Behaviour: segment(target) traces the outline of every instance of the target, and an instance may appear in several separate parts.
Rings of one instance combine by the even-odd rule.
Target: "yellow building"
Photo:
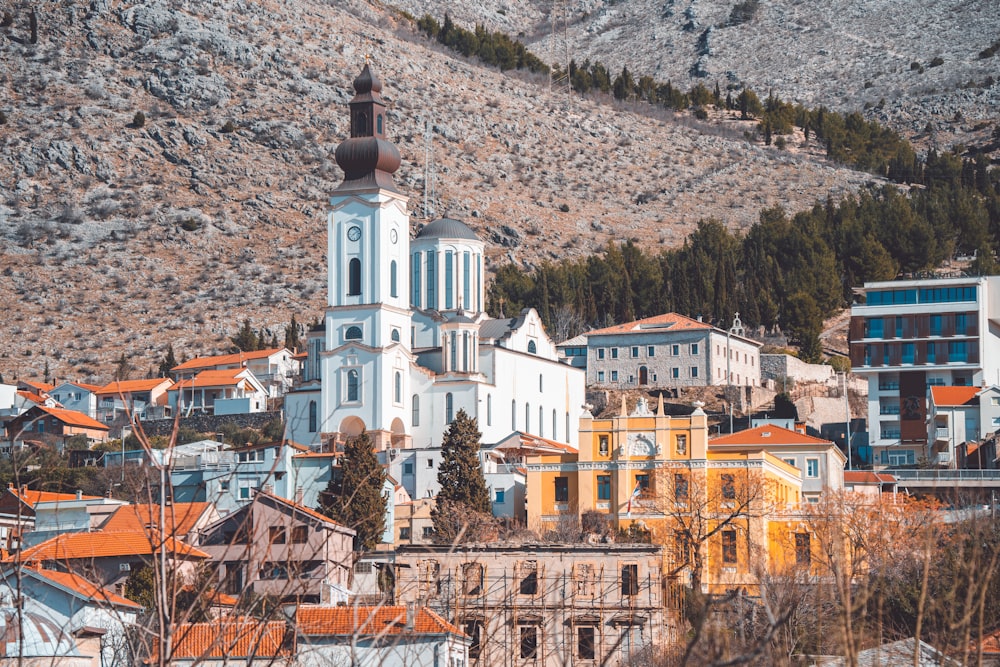
[[[709,593],[754,586],[762,567],[784,567],[798,552],[800,561],[809,562],[800,549],[809,548],[809,538],[794,537],[799,521],[790,524],[802,499],[803,471],[755,440],[740,448],[730,441],[716,450],[708,438],[707,416],[699,405],[690,416],[665,415],[661,397],[654,413],[642,398],[630,414],[624,404],[616,417],[597,419],[586,413],[580,422],[580,450],[540,454],[527,460],[527,500],[529,528],[544,534],[586,516],[603,515],[612,531],[648,531],[653,542],[667,546],[665,571],[699,583]],[[825,449],[832,443],[817,440],[816,448]]]

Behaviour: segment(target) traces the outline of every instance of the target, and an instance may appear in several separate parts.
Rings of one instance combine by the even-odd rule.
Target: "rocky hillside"
[[[701,217],[716,216],[735,228],[747,228],[762,207],[779,204],[791,210],[859,188],[872,178],[825,162],[818,148],[795,137],[786,151],[747,141],[742,122],[721,114],[704,121],[547,92],[547,80],[488,70],[447,53],[419,37],[399,12],[361,0],[242,1],[114,0],[30,2],[19,0],[0,5],[0,112],[0,274],[6,317],[0,328],[0,372],[6,378],[41,375],[46,363],[58,378],[106,379],[123,351],[141,374],[156,363],[169,343],[183,356],[219,350],[244,318],[278,332],[294,312],[301,322],[320,317],[325,303],[325,199],[341,177],[332,150],[345,137],[350,83],[370,53],[391,109],[389,132],[404,156],[396,181],[411,197],[416,225],[423,216],[425,154],[430,154],[429,214],[461,216],[493,244],[491,260],[526,262],[591,252],[611,239],[632,238],[651,247],[676,245]],[[31,9],[36,11],[37,43],[31,43]]]

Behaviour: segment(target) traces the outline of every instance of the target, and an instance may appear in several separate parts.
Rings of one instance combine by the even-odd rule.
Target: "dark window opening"
[[[638,564],[627,564],[622,566],[621,571],[621,594],[624,596],[632,596],[637,595],[639,590],[638,569]]]
[[[538,638],[537,635],[537,627],[533,626],[522,626],[520,629],[520,657],[533,659],[537,657]]]
[[[737,538],[736,531],[729,530],[721,532],[722,550],[722,560],[724,564],[737,564]]]
[[[349,282],[348,295],[351,296],[356,296],[361,294],[361,263],[359,258],[352,258],[349,263]]]
[[[596,634],[594,626],[582,626],[577,628],[577,654],[580,659],[586,659],[590,660],[595,659],[595,636]]]
[[[568,477],[557,477],[555,480],[555,502],[568,502],[569,498],[568,481]]]

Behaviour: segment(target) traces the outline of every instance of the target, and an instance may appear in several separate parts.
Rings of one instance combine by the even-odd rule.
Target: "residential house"
[[[132,420],[148,420],[164,418],[169,416],[167,391],[174,383],[168,378],[155,378],[151,379],[114,381],[100,388],[97,393],[97,420],[110,423],[125,415],[131,415]]]
[[[295,639],[293,631],[286,622],[278,620],[261,620],[247,616],[230,616],[218,617],[209,622],[179,624],[175,627],[169,656],[164,656],[167,664],[179,667],[189,665],[201,667],[252,667],[256,665],[275,667],[295,665]],[[145,665],[158,665],[162,646],[158,639],[154,639],[151,654]]]
[[[197,546],[208,553],[217,566],[221,592],[238,596],[247,592],[259,595],[270,595],[287,601],[310,602],[329,602],[331,598],[330,586],[348,587],[352,562],[354,531],[307,507],[260,490],[254,494],[251,502],[202,529]]]
[[[207,370],[220,370],[249,369],[265,389],[265,393],[270,399],[282,396],[291,389],[301,370],[301,360],[295,353],[285,348],[272,348],[263,350],[194,358],[172,368],[170,372],[176,381],[188,380]]]
[[[43,509],[42,526],[52,523],[50,518],[45,516],[46,509],[52,507],[53,503],[74,503],[78,501],[88,502],[101,499],[95,497],[33,490],[26,487],[16,487],[11,483],[0,496],[0,547],[9,551],[15,551],[21,547],[23,536],[35,528],[35,507],[40,504]],[[86,530],[91,526],[88,518]]]
[[[104,533],[125,532],[145,532],[150,536],[161,533],[193,545],[197,540],[202,530],[219,519],[220,515],[214,504],[205,502],[190,503],[172,502],[162,506],[163,523],[161,520],[161,506],[157,504],[128,504],[120,507],[99,527]]]
[[[1000,332],[990,323],[1000,319],[999,276],[917,279],[866,283],[862,288],[856,288],[856,303],[852,306],[849,336],[852,372],[868,381],[868,420],[875,463],[881,466],[913,465],[928,452],[928,415],[927,388],[933,386],[958,386],[981,387],[1000,378]]]
[[[172,412],[178,410],[185,416],[195,412],[223,415],[263,412],[267,410],[268,391],[249,368],[233,368],[220,370],[202,370],[192,377],[182,377],[168,388],[168,405]]]
[[[847,470],[843,474],[845,491],[863,494],[871,496],[875,501],[884,494],[895,494],[897,490],[897,480],[891,475],[883,472]]]
[[[673,312],[586,333],[586,380],[588,386],[616,388],[643,387],[689,387],[721,385],[759,386],[761,381],[760,352],[762,344],[747,337],[738,316],[729,332]],[[580,345],[568,340],[561,348],[566,357],[579,360]]]
[[[993,385],[986,387],[964,386],[933,386],[928,388],[928,405],[927,440],[930,445],[926,456],[930,462],[939,466],[954,469],[960,465],[959,447],[964,444],[979,443],[1000,430],[1000,387]]]
[[[630,658],[649,645],[677,641],[679,627],[668,611],[666,575],[662,568],[664,548],[647,544],[540,544],[404,545],[397,548],[396,604],[425,606],[441,615],[470,636],[469,656],[471,665],[526,664],[554,667],[569,664],[626,665]]]
[[[26,616],[21,633],[5,634],[8,642],[16,643],[19,634],[24,643],[20,648],[7,643],[4,656],[17,656],[20,649],[28,660],[25,664],[36,664],[43,661],[31,658],[54,658],[60,665],[77,663],[89,667],[123,667],[132,663],[127,636],[142,610],[141,606],[74,573],[30,567],[7,568],[0,572],[0,599],[22,601],[22,611]]]
[[[125,501],[103,496],[84,496],[79,490],[76,494],[42,493],[21,490],[20,496],[33,500],[34,525],[31,531],[24,534],[22,538],[23,547],[28,547],[38,544],[62,533],[75,532],[87,532],[96,530],[119,508],[127,504]]]
[[[297,607],[295,617],[297,663],[305,667],[322,667],[339,664],[362,665],[378,665],[382,667],[460,667],[468,664],[471,639],[459,628],[431,609],[411,604],[368,606],[326,606],[304,605]]]
[[[19,414],[18,403],[18,390],[16,385],[0,383],[0,423]]]
[[[101,388],[99,385],[90,384],[79,382],[63,382],[55,387],[49,392],[49,396],[57,402],[60,407],[82,413],[92,418],[97,419],[97,395]]]
[[[90,442],[101,442],[108,438],[108,426],[82,413],[61,408],[37,405],[7,422],[6,437],[9,442],[30,440],[34,440],[51,443],[61,447],[65,445],[65,441],[74,436],[84,436]]]

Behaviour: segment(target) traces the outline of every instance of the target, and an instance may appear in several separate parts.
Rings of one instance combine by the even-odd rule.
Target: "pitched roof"
[[[63,533],[21,552],[18,557],[21,562],[40,562],[109,557],[138,556],[148,556],[159,552],[158,538],[152,537],[144,531],[120,531],[116,532],[98,531],[85,533]],[[202,559],[210,558],[207,553],[168,536],[164,542],[166,550],[176,557]],[[4,562],[13,562],[15,557],[10,555]]]
[[[248,352],[241,352],[232,354],[212,356],[194,358],[170,369],[173,372],[202,369],[225,365],[242,364],[247,361],[265,358],[286,350],[280,347]]]
[[[387,606],[319,606],[301,605],[296,612],[296,626],[299,633],[303,635],[321,636],[330,635],[389,635],[416,634],[451,634],[466,636],[463,631],[436,613],[425,607],[417,608],[411,631],[407,630],[407,607],[403,605]]]
[[[771,424],[767,424],[746,430],[713,438],[708,443],[709,447],[721,445],[748,445],[756,447],[761,447],[787,445],[833,445],[831,441],[795,431]]]
[[[316,511],[305,506],[264,491],[259,491],[253,495],[255,500],[261,498],[270,499],[295,510],[307,514],[313,518],[334,526],[342,530],[353,533],[354,531],[344,526],[338,522]]]
[[[40,503],[49,502],[68,502],[80,500],[96,500],[102,498],[97,496],[81,496],[79,499],[76,494],[40,491],[24,488],[19,489],[13,486],[8,487],[9,492],[17,496],[26,504],[32,507]]]
[[[982,388],[971,386],[932,386],[930,389],[934,404],[938,406],[951,406],[972,405],[976,404],[976,397]]]
[[[246,372],[246,368],[232,368],[228,369],[217,370],[213,369],[200,371],[194,378],[186,378],[176,382],[169,387],[169,390],[176,390],[181,387],[185,389],[222,386],[235,386],[246,380],[236,377],[240,374]]]
[[[889,474],[881,473],[870,471],[844,471],[844,480],[845,484],[872,484],[895,483],[897,478]]]
[[[291,655],[290,650],[284,643],[287,627],[283,621],[264,622],[250,617],[225,617],[206,623],[179,624],[174,631],[171,658],[246,658],[250,657],[265,658]],[[152,654],[155,659],[159,651],[158,642],[154,641]]]
[[[29,386],[41,392],[45,393],[49,392],[54,389],[56,385],[43,382],[36,381],[30,380],[21,380],[20,383]]]
[[[142,609],[141,605],[116,594],[108,589],[103,588],[84,578],[74,573],[57,571],[38,568],[25,568],[26,572],[47,580],[86,599],[101,603],[107,603],[115,606]]]
[[[99,395],[113,395],[126,394],[132,392],[140,392],[151,391],[165,382],[173,382],[168,378],[155,378],[151,379],[116,381],[111,382],[99,388],[96,393]]]
[[[492,449],[507,450],[529,450],[533,453],[577,454],[579,450],[571,445],[517,431],[516,431],[495,445]]]
[[[80,412],[61,408],[52,408],[41,405],[35,407],[67,425],[84,428],[108,431],[109,427],[105,424],[98,421]]]
[[[138,504],[121,506],[102,526],[102,531],[109,532],[129,531],[134,532],[149,532],[149,526],[159,527],[159,504]],[[165,521],[168,535],[182,537],[190,533],[196,523],[213,504],[206,502],[196,503],[174,503],[165,508]]]
[[[36,393],[34,393],[24,390],[19,390],[15,393],[20,396],[34,403],[39,404],[43,404],[48,399]]]
[[[586,336],[617,334],[626,333],[661,332],[665,330],[673,331],[692,330],[710,330],[715,327],[707,323],[698,321],[676,313],[668,313],[646,318],[593,331],[586,332]]]
[[[102,387],[98,385],[80,382],[67,381],[60,384],[61,385],[56,385],[53,389],[66,385],[78,387],[88,391],[92,393],[97,393]]]

